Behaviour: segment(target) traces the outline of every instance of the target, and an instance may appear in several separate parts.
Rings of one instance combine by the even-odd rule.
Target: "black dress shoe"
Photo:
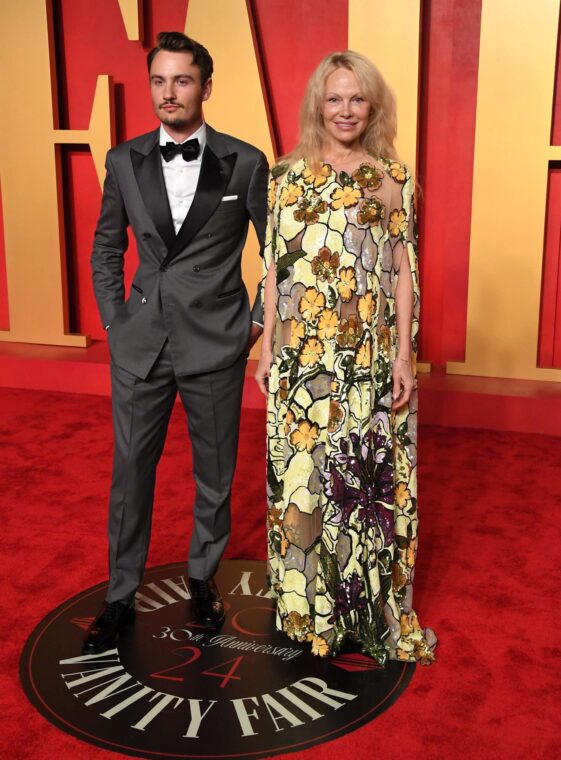
[[[97,616],[88,629],[82,647],[82,654],[96,654],[110,648],[115,645],[121,631],[130,623],[134,620],[135,613],[133,607],[125,603],[117,601],[104,604]]]
[[[198,623],[207,628],[216,628],[224,622],[225,615],[223,602],[218,588],[214,579],[204,580],[189,578],[189,585],[191,594],[191,598]]]

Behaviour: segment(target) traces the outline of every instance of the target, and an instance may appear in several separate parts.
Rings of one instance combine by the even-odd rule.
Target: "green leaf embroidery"
[[[342,171],[341,171],[339,175],[340,183],[344,186],[351,186],[354,184],[352,178],[346,172]]]
[[[274,179],[276,179],[280,176],[286,172],[289,167],[289,162],[284,162],[274,166],[271,170],[271,174]]]
[[[319,559],[324,573],[326,588],[330,595],[335,598],[337,590],[341,583],[340,574],[336,555],[331,554],[327,549],[323,542],[320,547],[320,555]]]
[[[279,533],[275,531],[270,531],[269,536],[269,540],[273,548],[276,553],[280,554],[281,550],[281,537]]]
[[[407,420],[398,426],[397,433],[397,437],[400,443],[405,446],[410,444],[411,441],[408,435],[408,429]]]
[[[268,461],[267,466],[267,481],[269,488],[271,492],[271,496],[274,503],[279,502],[283,500],[283,489],[281,484],[278,480],[275,473],[274,468],[271,461]]]
[[[277,270],[277,284],[279,284],[283,281],[288,278],[289,274],[288,267],[292,266],[295,262],[306,255],[304,251],[301,250],[285,254],[279,258],[276,264]]]
[[[299,363],[295,362],[291,368],[289,376],[289,385],[292,385],[291,386],[297,382],[298,376],[298,364]]]

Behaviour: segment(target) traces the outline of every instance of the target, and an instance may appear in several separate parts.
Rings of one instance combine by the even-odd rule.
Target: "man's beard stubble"
[[[158,110],[158,117],[163,124],[171,127],[182,128],[188,125],[188,120],[186,117],[185,113],[167,114],[161,105]],[[173,102],[169,102],[162,105],[174,105],[183,110],[183,107],[179,103]]]
[[[164,125],[176,128],[182,128],[188,126],[188,121],[184,117],[178,116],[172,116],[165,114],[159,116],[160,120]]]

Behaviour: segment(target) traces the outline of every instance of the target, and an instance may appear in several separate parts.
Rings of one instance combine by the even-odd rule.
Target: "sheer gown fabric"
[[[329,164],[301,161],[273,168],[269,186],[269,218],[263,275],[274,265],[277,273],[276,310],[267,415],[268,576],[277,611],[277,627],[294,639],[310,642],[313,653],[322,656],[336,653],[348,636],[361,644],[363,650],[383,664],[389,659],[431,663],[436,640],[431,630],[422,631],[412,606],[412,587],[417,546],[417,497],[416,466],[417,400],[415,391],[407,407],[392,413],[392,364],[397,346],[395,292],[402,255],[408,256],[413,281],[414,303],[412,338],[415,347],[418,327],[419,297],[413,180],[404,164],[374,157],[351,174],[336,173]]]

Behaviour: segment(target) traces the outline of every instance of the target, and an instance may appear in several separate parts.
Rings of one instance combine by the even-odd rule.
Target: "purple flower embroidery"
[[[392,446],[391,438],[373,431],[368,431],[361,441],[356,433],[350,433],[350,441],[341,441],[339,451],[329,461],[329,473],[327,494],[340,512],[334,522],[341,522],[348,528],[351,517],[358,508],[358,520],[369,529],[379,528],[387,545],[394,541],[394,480]]]
[[[327,621],[332,624],[342,615],[346,614],[354,610],[362,610],[366,605],[366,598],[364,594],[364,584],[355,570],[350,577],[340,584],[337,590],[332,617]]]

